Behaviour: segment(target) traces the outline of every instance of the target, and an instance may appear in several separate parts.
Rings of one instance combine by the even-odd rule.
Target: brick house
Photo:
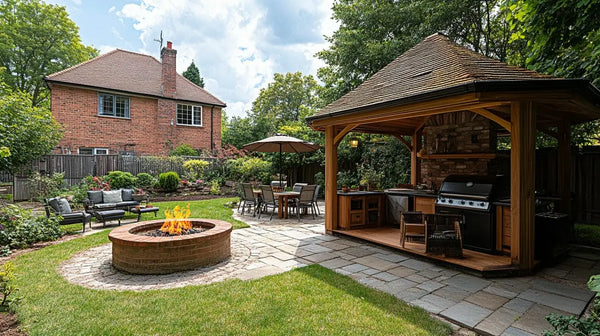
[[[161,52],[161,62],[150,56],[118,49],[46,77],[46,81],[51,91],[51,109],[54,116],[66,129],[57,149],[58,154],[108,154],[129,153],[159,155],[168,154],[171,149],[181,144],[188,144],[197,149],[213,150],[221,147],[221,109],[227,105],[207,91],[191,82],[176,72],[176,51],[171,42]]]

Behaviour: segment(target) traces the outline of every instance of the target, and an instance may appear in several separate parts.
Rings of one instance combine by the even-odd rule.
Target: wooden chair
[[[447,257],[458,258],[462,257],[462,236],[460,228],[460,225],[464,223],[464,215],[448,214],[425,214],[426,232],[425,241],[426,253],[439,254],[443,253]]]
[[[401,245],[404,249],[406,239],[407,240],[412,241],[416,240],[420,241],[425,242],[426,226],[424,220],[423,213],[419,211],[415,212],[403,212],[401,218]]]

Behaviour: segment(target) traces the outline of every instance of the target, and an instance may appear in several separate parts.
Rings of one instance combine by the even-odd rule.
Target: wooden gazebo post
[[[335,126],[327,126],[325,129],[325,228],[327,233],[332,233],[333,230],[337,228],[337,215],[338,211],[337,192],[337,145],[335,141],[336,134],[336,130]]]
[[[532,270],[534,265],[534,247],[535,201],[534,197],[535,187],[535,156],[536,122],[535,107],[532,101],[517,101],[511,103],[511,223],[511,258],[513,263],[523,270]]]

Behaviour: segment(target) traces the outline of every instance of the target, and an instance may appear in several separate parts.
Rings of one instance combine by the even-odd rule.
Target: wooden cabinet
[[[338,195],[338,213],[339,227],[345,230],[364,227],[374,227],[379,226],[383,223],[385,210],[384,208],[385,202],[385,194],[354,193],[347,193],[343,195]]]
[[[496,206],[496,251],[510,252],[511,244],[511,210],[510,206]]]
[[[434,214],[435,212],[435,198],[429,197],[425,197],[415,196],[414,201],[414,211],[420,211],[424,213]]]

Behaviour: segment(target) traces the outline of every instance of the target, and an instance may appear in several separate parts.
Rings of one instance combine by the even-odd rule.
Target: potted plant
[[[374,168],[363,166],[359,168],[359,174],[361,177],[360,183],[367,186],[367,190],[376,190],[380,188],[383,177],[383,173],[377,172]]]
[[[142,188],[136,188],[135,187],[134,192],[132,195],[133,200],[136,201],[141,202],[139,201],[147,200],[148,195],[146,193]]]
[[[340,191],[344,192],[348,192],[349,189],[348,186],[353,184],[354,180],[354,179],[351,172],[347,171],[340,171],[342,172],[338,172],[338,184],[341,188],[342,190]]]

